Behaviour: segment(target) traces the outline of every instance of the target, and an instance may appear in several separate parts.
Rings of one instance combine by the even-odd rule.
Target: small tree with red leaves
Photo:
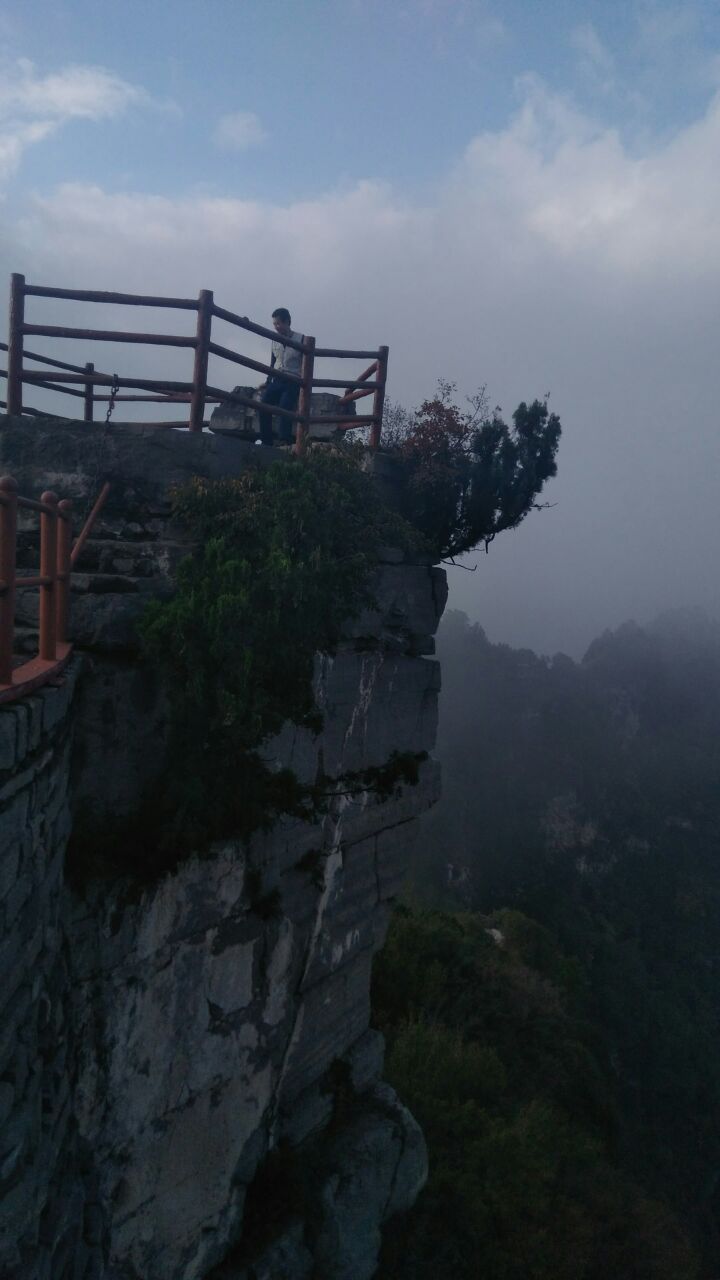
[[[533,508],[540,508],[537,499],[546,481],[556,473],[556,456],[561,430],[559,416],[550,413],[546,400],[520,404],[513,414],[513,427],[506,426],[497,407],[490,412],[485,386],[469,399],[466,411],[455,404],[456,385],[440,380],[435,398],[424,401],[414,413],[390,404],[384,423],[383,442],[405,465],[399,469],[402,480],[401,513],[422,533],[431,549],[444,558],[453,557],[484,543],[487,547],[499,531],[516,527]]]

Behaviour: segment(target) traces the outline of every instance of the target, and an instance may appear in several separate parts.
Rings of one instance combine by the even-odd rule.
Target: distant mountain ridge
[[[715,1278],[720,1236],[720,985],[720,623],[698,609],[664,613],[648,626],[628,623],[595,639],[579,663],[562,654],[549,658],[494,643],[462,614],[449,613],[437,639],[443,674],[438,745],[443,771],[443,798],[422,822],[408,892],[414,904],[483,913],[519,910],[547,931],[582,975],[582,1016],[590,1020],[617,1106],[617,1153],[622,1170],[676,1211],[709,1260],[701,1275]]]
[[[579,664],[560,652],[552,658],[490,642],[482,629],[457,612],[449,613],[437,639],[443,674],[438,747],[444,770],[444,795],[434,814],[425,821],[427,864],[437,889],[439,864],[445,853],[456,878],[462,876],[468,905],[494,905],[524,890],[533,855],[542,863],[559,838],[559,812],[575,815],[577,842],[587,859],[589,845],[600,862],[608,842],[617,856],[616,841],[656,841],[666,824],[716,822],[720,817],[720,743],[715,732],[720,716],[720,623],[698,609],[663,613],[646,628],[630,622],[595,639]],[[573,844],[569,829],[561,842],[567,850]]]

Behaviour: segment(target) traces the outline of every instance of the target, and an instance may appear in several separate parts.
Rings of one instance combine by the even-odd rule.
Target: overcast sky
[[[610,0],[496,0],[325,0],[228,0],[104,3],[0,2],[0,280],[14,270],[44,284],[178,294],[213,288],[218,302],[266,323],[274,306],[289,305],[295,326],[329,345],[390,346],[390,395],[410,407],[432,393],[437,376],[456,381],[461,395],[483,383],[509,416],[518,401],[548,393],[564,424],[557,479],[546,495],[555,504],[471,559],[475,574],[451,569],[451,603],[482,623],[492,640],[578,654],[596,633],[631,616],[642,622],[664,607],[699,604],[720,613],[718,314],[720,275],[720,8],[714,0],[671,4]],[[133,347],[81,355],[129,372],[148,359]],[[170,377],[188,377],[185,354],[157,354]]]

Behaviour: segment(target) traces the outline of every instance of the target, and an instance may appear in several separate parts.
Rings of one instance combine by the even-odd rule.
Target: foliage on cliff
[[[280,812],[310,816],[322,790],[303,788],[289,770],[274,771],[266,765],[257,749],[288,721],[317,732],[322,724],[312,687],[314,655],[336,647],[342,623],[371,603],[370,575],[382,542],[409,547],[414,543],[412,530],[382,505],[372,481],[353,460],[316,452],[301,466],[282,461],[220,481],[197,480],[176,493],[175,514],[196,540],[196,551],[181,564],[174,597],[151,604],[142,629],[147,656],[157,661],[167,682],[171,718],[169,763],[164,794],[153,798],[153,808],[164,813],[162,841],[175,848],[270,826]],[[390,765],[399,781],[404,765]]]
[[[595,1025],[581,965],[563,952],[549,932],[518,911],[502,910],[490,915],[402,911],[396,917],[374,973],[374,1010],[388,1041],[387,1077],[416,1116],[426,1134],[430,1157],[430,1180],[414,1210],[387,1228],[379,1278],[400,1280],[472,1280],[483,1274],[498,1280],[603,1280],[608,1276],[653,1280],[694,1280],[699,1262],[682,1226],[665,1203],[624,1168],[620,1150],[616,1082]]]
[[[484,387],[471,399],[465,411],[454,402],[455,385],[441,380],[434,398],[425,401],[412,413],[391,405],[386,415],[383,442],[403,462],[398,474],[402,485],[401,510],[405,517],[444,558],[456,556],[484,542],[486,547],[499,532],[517,527],[531,510],[538,507],[537,499],[547,480],[556,474],[556,457],[561,431],[560,417],[550,412],[546,402],[521,403],[513,414],[513,428],[508,427],[497,408],[491,411]]]
[[[542,403],[518,407],[511,432],[496,414],[489,418],[482,396],[465,415],[451,402],[453,387],[441,383],[437,399],[425,402],[414,418],[389,432],[390,451],[395,457],[399,512],[388,509],[361,463],[361,454],[311,450],[301,465],[291,459],[250,469],[236,479],[194,482],[176,495],[175,514],[196,541],[196,552],[180,566],[175,596],[150,605],[142,630],[146,654],[157,662],[167,682],[170,711],[170,764],[163,787],[148,800],[143,820],[148,830],[142,861],[164,861],[164,852],[270,826],[281,812],[309,818],[321,808],[326,779],[311,787],[300,785],[290,770],[273,770],[263,761],[261,747],[288,721],[317,732],[321,724],[312,689],[314,656],[334,649],[342,623],[370,603],[369,584],[379,545],[386,543],[450,556],[521,522],[548,476],[554,474],[560,423]],[[412,772],[414,762],[391,759],[383,779],[350,781],[351,787],[383,786]]]

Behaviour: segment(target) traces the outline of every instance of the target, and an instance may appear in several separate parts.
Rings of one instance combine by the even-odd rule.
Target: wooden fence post
[[[45,491],[41,497],[41,503],[50,507],[50,511],[42,510],[40,517],[40,576],[45,579],[40,588],[39,639],[39,655],[42,660],[54,661],[56,657],[56,604],[55,600],[57,565],[57,511],[58,497],[53,491]]]
[[[56,592],[56,638],[59,643],[65,643],[68,639],[69,601],[71,565],[72,517],[72,501],[64,498],[58,505]]]
[[[214,299],[212,291],[201,290],[198,297],[198,307],[192,393],[189,420],[189,429],[194,432],[202,431],[203,427],[207,382],[208,360]]]
[[[13,477],[5,476],[0,481],[0,490],[3,500],[0,504],[0,580],[2,584],[0,588],[0,684],[11,684],[14,629],[16,560],[17,514],[17,483]]]
[[[23,338],[25,287],[25,276],[14,272],[11,276],[10,304],[8,333],[7,401],[7,414],[22,414]]]
[[[373,413],[374,421],[372,425],[370,445],[374,449],[378,448],[381,434],[389,350],[388,346],[381,346],[378,351],[378,356],[376,378],[376,387],[373,398]]]
[[[301,374],[302,380],[299,397],[298,406],[299,418],[296,425],[296,431],[294,452],[298,457],[304,452],[309,428],[309,419],[311,415],[312,393],[314,370],[314,357],[316,342],[315,337],[306,336],[303,341],[303,349],[301,367]]]
[[[94,386],[92,381],[88,379],[85,383],[84,388],[84,422],[93,422],[94,412]],[[95,370],[94,362],[86,362],[85,367],[86,373],[92,374]]]

